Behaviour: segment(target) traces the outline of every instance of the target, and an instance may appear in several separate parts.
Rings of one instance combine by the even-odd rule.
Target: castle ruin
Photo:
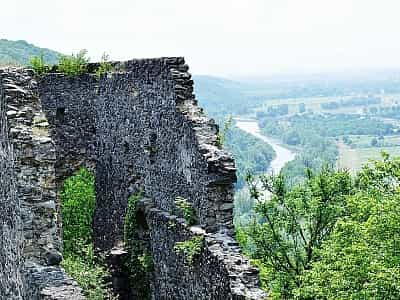
[[[233,238],[233,207],[234,185],[236,179],[234,161],[218,144],[218,126],[204,115],[193,94],[193,82],[183,58],[161,58],[128,61],[114,64],[115,71],[99,78],[90,73],[73,77],[58,73],[50,73],[37,78],[31,70],[24,68],[6,68],[0,70],[0,214],[1,224],[0,255],[0,299],[84,299],[81,289],[60,267],[62,242],[62,219],[59,196],[64,180],[84,166],[95,173],[96,207],[93,225],[95,247],[106,254],[122,246],[124,220],[129,196],[141,189],[145,193],[140,208],[142,226],[154,264],[151,286],[152,299],[264,299],[265,295],[259,285],[258,272],[241,253],[238,243]],[[196,236],[204,237],[204,248],[191,266],[187,265],[182,257],[174,249],[175,244]],[[176,197],[185,198],[195,208],[198,224],[192,227],[183,219],[174,214]]]

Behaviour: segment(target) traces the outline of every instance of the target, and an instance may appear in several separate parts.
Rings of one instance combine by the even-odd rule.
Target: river
[[[262,134],[261,134],[259,126],[257,120],[246,120],[236,119],[236,126],[242,130],[262,140],[270,145],[274,149],[276,156],[272,161],[269,167],[268,173],[278,174],[285,164],[295,158],[296,154],[289,149],[282,146],[275,140]]]

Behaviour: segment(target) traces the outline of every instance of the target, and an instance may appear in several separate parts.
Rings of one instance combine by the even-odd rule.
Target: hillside
[[[193,77],[195,84],[195,91],[196,97],[209,115],[216,117],[222,115],[227,115],[231,113],[246,113],[242,111],[244,107],[243,103],[247,101],[246,97],[244,93],[248,87],[240,82],[230,80],[211,76],[201,75],[195,75]]]
[[[4,39],[0,39],[0,65],[25,65],[29,64],[30,58],[33,56],[37,56],[43,54],[45,61],[50,64],[54,64],[58,61],[59,53],[55,51],[45,48],[41,48],[22,40],[16,41],[12,41]]]

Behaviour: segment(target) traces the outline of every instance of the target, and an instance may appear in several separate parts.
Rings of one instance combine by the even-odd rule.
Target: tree
[[[298,132],[293,130],[294,131],[289,132],[285,138],[286,143],[290,145],[297,145],[301,143],[301,139],[299,134]]]
[[[258,203],[255,208],[258,216],[248,228],[240,228],[237,232],[240,243],[245,246],[245,251],[261,269],[261,279],[270,291],[273,299],[319,299],[323,300],[368,299],[400,299],[400,171],[400,158],[391,159],[388,154],[383,153],[383,160],[372,162],[364,166],[353,180],[346,171],[335,171],[326,167],[316,175],[307,172],[307,182],[288,190],[284,177],[263,177],[257,185],[252,176],[248,176],[251,194]],[[273,194],[270,200],[264,201],[262,194],[266,190]]]
[[[345,197],[351,194],[352,188],[352,181],[348,171],[334,171],[328,167],[324,167],[319,174],[315,175],[308,169],[307,174],[306,184],[289,189],[282,174],[276,177],[264,176],[260,177],[262,189],[260,189],[253,177],[249,175],[247,179],[252,197],[258,202],[255,209],[258,214],[258,218],[246,231],[248,235],[248,241],[253,245],[254,251],[250,254],[252,258],[261,262],[268,270],[267,283],[273,294],[279,299],[293,299],[293,291],[301,286],[303,272],[309,269],[317,257],[315,252],[329,236],[337,219],[344,214],[344,205]],[[270,200],[263,201],[262,196],[265,190],[272,194]]]
[[[302,285],[295,292],[296,298],[302,299],[400,299],[400,205],[400,195],[398,189],[400,182],[400,175],[399,170],[400,158],[392,159],[385,153],[383,161],[377,161],[370,165],[365,166],[357,178],[357,193],[346,199],[346,208],[347,214],[338,219],[329,238],[324,243],[318,254],[319,259],[313,263],[310,269],[304,273]]]

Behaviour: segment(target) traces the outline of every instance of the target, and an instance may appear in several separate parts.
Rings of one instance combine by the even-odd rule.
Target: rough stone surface
[[[11,95],[2,97],[2,117],[1,174],[9,174],[16,186],[9,186],[0,181],[1,208],[8,206],[15,218],[9,218],[10,228],[3,229],[18,246],[17,235],[23,233],[25,243],[22,253],[0,244],[0,260],[15,270],[15,278],[5,278],[3,271],[0,277],[2,286],[15,286],[13,297],[19,300],[29,287],[33,287],[27,299],[80,299],[82,293],[57,265],[60,259],[62,219],[59,210],[58,196],[64,180],[84,165],[94,171],[96,180],[96,209],[94,223],[94,241],[98,251],[111,252],[122,246],[123,226],[128,197],[142,188],[147,199],[142,209],[147,225],[148,246],[152,252],[155,269],[151,286],[154,299],[262,299],[265,295],[259,288],[258,273],[240,253],[238,245],[233,238],[233,185],[236,179],[234,162],[230,155],[218,147],[217,139],[218,126],[204,115],[193,94],[193,82],[182,57],[127,61],[123,63],[115,63],[115,71],[98,79],[89,74],[71,78],[62,74],[47,74],[37,84],[30,71],[22,69],[2,71],[2,95],[5,89]],[[204,235],[204,247],[191,266],[173,249],[176,243],[190,238],[196,235]],[[174,204],[176,197],[182,197],[192,204],[198,219],[197,227],[188,228]],[[24,260],[26,266],[20,270],[10,262]],[[21,283],[25,280],[25,290]]]
[[[155,268],[153,286],[158,288],[153,289],[153,298],[158,299],[233,299],[239,300],[252,299],[263,299],[267,296],[259,287],[258,270],[250,265],[249,261],[241,255],[238,243],[223,230],[215,233],[209,233],[197,226],[188,226],[185,220],[155,208],[151,201],[145,200],[142,204],[150,230],[151,241],[151,251]],[[174,248],[177,242],[187,241],[196,236],[204,237],[204,246],[200,253],[195,256],[192,263],[188,262],[184,254],[178,253]]]
[[[30,263],[25,265],[25,282],[26,288],[25,295],[25,299],[34,300],[81,300],[85,299],[81,289],[64,271],[58,267],[52,266],[44,266],[32,263]]]
[[[0,73],[0,131],[0,216],[2,227],[0,249],[0,299],[83,299],[80,288],[57,266],[62,258],[59,252],[61,245],[61,237],[57,227],[57,189],[55,183],[55,164],[56,160],[54,143],[48,132],[49,125],[42,109],[37,90],[37,83],[31,71],[23,69],[2,69]],[[47,264],[56,266],[47,269]],[[31,267],[34,263],[35,268]],[[74,284],[75,288],[71,289]]]
[[[11,97],[8,90],[4,86],[7,82],[3,71],[0,70],[0,222],[0,299],[22,299],[23,289],[23,284],[21,272],[22,258],[22,227],[20,205],[20,201],[17,195],[16,179],[13,148],[8,137],[9,128],[7,122],[7,108],[6,101]]]

